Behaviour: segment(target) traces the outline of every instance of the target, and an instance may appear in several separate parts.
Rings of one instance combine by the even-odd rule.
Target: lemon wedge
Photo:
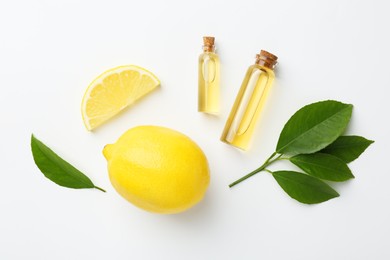
[[[101,125],[127,107],[155,89],[160,85],[160,81],[154,74],[147,70],[138,66],[132,65],[128,65],[124,66],[120,66],[109,70],[100,75],[90,84],[85,93],[82,101],[81,110],[84,123],[88,130],[92,130]]]

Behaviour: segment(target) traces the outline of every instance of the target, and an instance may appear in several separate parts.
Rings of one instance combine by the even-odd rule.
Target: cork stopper
[[[204,36],[203,39],[203,44],[204,42],[203,48],[204,52],[214,52],[215,48],[214,42],[215,44],[215,38],[210,36]]]
[[[272,70],[274,69],[277,62],[278,57],[273,54],[268,52],[264,50],[261,50],[260,54],[256,54],[256,64],[266,67]]]

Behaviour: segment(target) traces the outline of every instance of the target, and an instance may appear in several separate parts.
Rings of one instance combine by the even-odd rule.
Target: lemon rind
[[[142,67],[135,65],[122,65],[110,69],[102,73],[93,80],[89,85],[83,96],[81,108],[82,117],[84,124],[88,131],[90,131],[102,124],[100,124],[95,126],[96,127],[91,127],[91,126],[88,119],[89,118],[87,114],[86,113],[86,106],[88,98],[89,97],[91,92],[96,85],[103,82],[103,79],[107,77],[109,75],[116,73],[120,73],[126,70],[132,70],[136,71],[140,73],[140,75],[147,75],[154,80],[156,84],[155,88],[159,86],[160,84],[160,80],[153,73],[146,69]],[[123,108],[116,112],[115,114],[119,113]],[[145,95],[151,92],[149,91],[145,93]]]

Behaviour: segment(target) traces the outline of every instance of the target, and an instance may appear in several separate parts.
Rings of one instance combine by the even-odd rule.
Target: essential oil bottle
[[[249,146],[259,116],[275,77],[274,72],[274,68],[277,63],[277,56],[263,50],[261,50],[260,54],[257,54],[255,64],[250,66],[243,81],[227,121],[221,137],[221,141],[225,142],[241,149],[247,150]]]
[[[215,38],[213,37],[207,36],[202,38],[204,43],[203,48],[203,53],[199,56],[198,75],[198,111],[201,112],[217,115],[219,113],[220,105],[220,67],[219,58],[215,51]]]

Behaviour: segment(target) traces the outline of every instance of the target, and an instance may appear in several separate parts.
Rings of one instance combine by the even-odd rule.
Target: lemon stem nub
[[[112,144],[108,144],[106,145],[105,145],[103,149],[103,153],[104,157],[108,160],[111,158],[112,152],[112,151],[114,147]]]

